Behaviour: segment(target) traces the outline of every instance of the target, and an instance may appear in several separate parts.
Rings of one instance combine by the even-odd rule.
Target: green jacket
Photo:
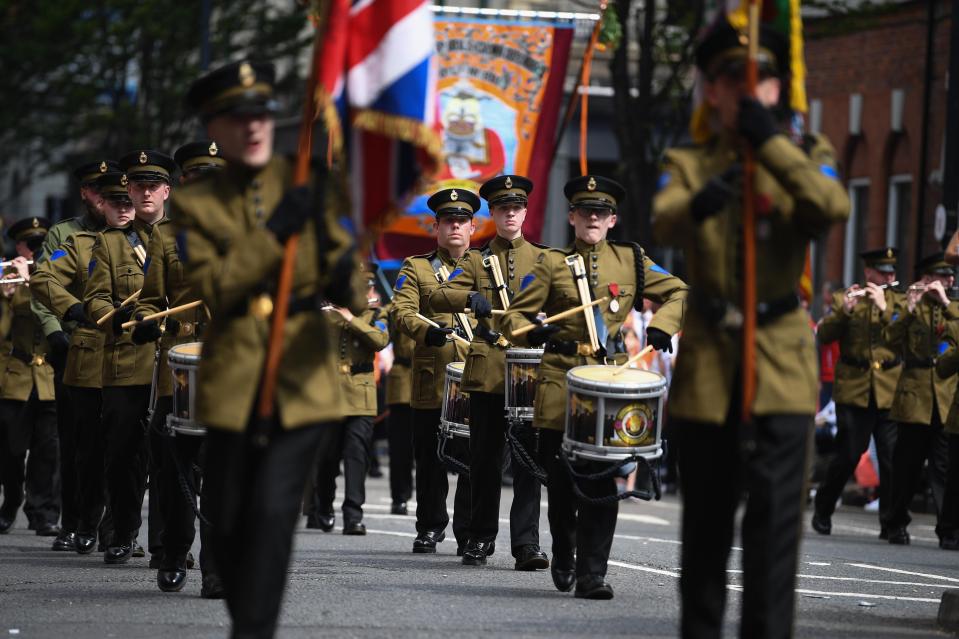
[[[268,293],[274,289],[283,256],[283,247],[263,225],[293,182],[292,163],[275,155],[265,167],[254,172],[232,166],[180,187],[171,198],[170,214],[179,255],[192,298],[203,300],[213,317],[205,333],[196,397],[199,424],[240,433],[246,429],[254,413],[267,350],[272,303]],[[327,179],[321,231],[324,251],[319,251],[316,220],[309,220],[301,233],[294,267],[293,296],[296,308],[286,321],[275,403],[283,428],[289,428],[340,419],[346,415],[336,383],[335,344],[318,304],[321,294],[357,313],[367,308],[366,291],[353,286],[353,274],[359,266],[352,236],[340,217],[349,206],[341,184],[332,177]]]
[[[443,312],[461,311],[467,307],[470,294],[475,291],[480,291],[492,305],[493,309],[503,309],[500,295],[494,288],[492,276],[488,269],[483,266],[483,259],[488,253],[498,259],[508,294],[511,299],[518,293],[522,277],[531,271],[537,259],[548,247],[530,243],[521,237],[511,241],[497,237],[481,249],[471,249],[459,260],[448,281],[440,285],[430,296],[430,304],[434,311]],[[462,385],[465,391],[477,391],[489,393],[504,394],[505,374],[505,347],[493,345],[476,331],[466,357]],[[478,320],[478,324],[494,332],[501,332],[500,317],[495,316]]]
[[[551,249],[541,254],[530,272],[522,278],[519,292],[501,322],[508,341],[519,347],[529,347],[528,333],[516,337],[514,331],[530,324],[540,311],[550,316],[582,304],[575,281],[565,258],[576,253],[583,256],[592,298],[611,297],[598,307],[609,334],[616,346],[606,359],[620,364],[628,358],[622,339],[621,328],[637,300],[640,268],[643,277],[642,297],[662,304],[649,325],[672,336],[683,327],[688,289],[683,281],[667,272],[647,257],[638,245],[602,241],[593,246],[577,241],[565,250]],[[566,407],[566,372],[575,366],[605,363],[600,357],[545,352],[540,368],[536,393],[533,426],[539,428],[564,430]],[[555,324],[561,329],[551,337],[551,341],[589,345],[587,324],[583,313],[577,313]]]
[[[833,149],[824,137],[810,137],[803,149],[781,134],[772,136],[756,153],[756,293],[760,308],[781,308],[756,330],[756,391],[753,414],[815,414],[818,398],[818,370],[814,338],[807,313],[798,307],[795,299],[810,240],[826,233],[832,225],[848,218],[849,202],[844,186],[837,179]],[[721,175],[741,158],[741,150],[729,137],[720,136],[703,145],[668,150],[654,205],[653,229],[661,242],[683,248],[692,295],[670,389],[670,417],[722,425],[732,402],[740,402],[737,393],[742,349],[740,331],[733,320],[741,303],[741,196],[732,196],[718,213],[699,223],[691,216],[690,202],[712,177]]]
[[[12,320],[9,331],[10,350],[9,355],[5,360],[5,368],[0,385],[0,399],[26,402],[35,388],[40,401],[53,401],[55,397],[54,392],[54,371],[52,365],[46,361],[47,343],[38,319],[34,315],[31,309],[31,295],[29,286],[19,285],[16,289],[10,301]]]
[[[383,313],[389,321],[389,328],[393,351],[393,362],[386,380],[386,405],[402,404],[409,405],[411,398],[411,376],[412,360],[415,346],[415,342],[407,335],[398,331],[392,321],[392,302],[384,308]]]
[[[333,310],[327,311],[325,315],[337,342],[337,368],[340,390],[345,401],[347,416],[376,416],[378,412],[374,365],[375,353],[386,347],[389,342],[389,334],[386,317],[381,315],[381,309],[368,309],[347,322],[339,313]]]
[[[885,411],[891,407],[902,367],[901,359],[897,351],[890,346],[884,334],[885,326],[905,308],[905,299],[902,293],[889,289],[885,293],[887,308],[883,313],[867,298],[862,298],[850,313],[845,310],[846,291],[841,291],[834,294],[831,311],[820,323],[817,334],[819,341],[825,344],[839,340],[840,360],[836,363],[833,399],[838,404],[845,404],[865,408],[869,406],[870,395],[874,396],[877,408]]]
[[[946,344],[946,350],[937,358],[937,373],[942,378],[954,378],[959,371],[959,321],[948,321],[943,336],[943,340]],[[959,386],[954,394],[948,411],[944,426],[945,431],[953,435],[959,435]]]

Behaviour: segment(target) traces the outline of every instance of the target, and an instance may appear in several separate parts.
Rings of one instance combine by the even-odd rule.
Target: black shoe
[[[888,540],[889,538],[889,533],[888,529],[884,526],[881,526],[881,528],[878,539],[883,540]]]
[[[127,563],[133,554],[135,542],[129,542],[125,544],[113,545],[109,546],[104,554],[104,564],[120,564]]]
[[[575,569],[558,569],[555,564],[551,568],[551,574],[555,587],[561,592],[567,592],[571,591],[576,583]]]
[[[61,528],[55,523],[44,523],[38,525],[35,533],[37,536],[52,537],[60,536]]]
[[[77,533],[75,543],[75,550],[78,554],[85,555],[91,553],[96,545],[96,535],[90,535],[82,533]]]
[[[437,532],[432,531],[420,534],[414,539],[412,552],[420,554],[428,554],[436,552],[436,544],[442,542],[445,538],[445,532]]]
[[[544,569],[549,567],[549,561],[547,556],[537,545],[526,545],[519,548],[514,551],[515,563],[514,569],[520,571],[531,571],[539,569]]]
[[[200,595],[203,599],[222,599],[225,597],[224,586],[219,576],[213,573],[203,574]]]
[[[604,577],[596,575],[590,575],[576,580],[575,597],[580,598],[598,600],[608,600],[614,597],[612,586],[606,582]]]
[[[367,534],[367,530],[364,524],[360,521],[355,521],[353,522],[348,522],[344,523],[342,534],[347,535],[353,535],[362,536]]]
[[[188,552],[186,558],[186,569],[193,569],[196,563],[192,552]]]
[[[902,528],[896,528],[888,530],[888,543],[895,545],[910,545],[910,535],[904,527]]]
[[[141,558],[145,557],[145,551],[143,547],[135,541],[133,543],[133,547],[131,556],[137,558]]]
[[[324,532],[330,532],[333,530],[335,522],[335,518],[333,514],[312,514],[307,516],[306,528],[311,529],[318,529]]]
[[[404,501],[399,502],[392,502],[390,513],[396,515],[407,515],[408,513],[407,503]]]
[[[959,535],[946,535],[941,537],[939,543],[939,547],[944,550],[953,550],[951,551],[959,550]]]
[[[0,515],[0,534],[7,534],[13,525],[15,517],[8,517]]]
[[[811,524],[812,528],[818,533],[822,535],[831,535],[831,518],[828,516],[824,516],[817,513],[814,513],[812,517]]]
[[[54,551],[58,551],[71,552],[76,550],[76,533],[72,532],[64,532],[62,531],[53,542],[51,549]]]
[[[462,558],[462,564],[474,566],[486,565],[487,561],[487,557],[491,556],[495,551],[495,542],[483,542],[470,540],[466,545],[463,551]]]
[[[183,557],[178,559],[171,565],[164,566],[158,570],[156,579],[158,587],[162,592],[177,592],[181,590],[185,584],[187,579],[186,559]]]

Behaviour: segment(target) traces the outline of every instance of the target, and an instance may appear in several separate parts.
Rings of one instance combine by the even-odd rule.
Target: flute
[[[854,291],[848,292],[846,296],[848,298],[853,298],[865,296],[867,293],[868,289],[863,288]],[[879,286],[880,289],[886,289],[890,287],[894,287],[898,285],[900,281],[894,281],[889,284],[884,284]],[[910,287],[910,291],[911,289],[914,287]]]
[[[4,261],[0,261],[0,268],[4,268],[10,266],[14,263],[14,260],[2,260]],[[26,260],[25,264],[30,265],[34,264],[34,262],[31,258],[31,260]]]

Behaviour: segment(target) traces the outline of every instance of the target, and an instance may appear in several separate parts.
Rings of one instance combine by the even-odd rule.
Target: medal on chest
[[[608,285],[608,289],[611,299],[609,306],[610,313],[617,313],[620,309],[620,305],[617,299],[620,293],[620,289],[617,283],[612,282]]]

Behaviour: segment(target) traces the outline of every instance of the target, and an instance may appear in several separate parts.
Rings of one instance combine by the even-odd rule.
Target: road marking
[[[926,582],[912,582],[885,580],[879,580],[867,579],[856,577],[844,577],[820,575],[797,574],[797,578],[815,579],[839,581],[853,581],[861,583],[888,585],[916,586],[934,588],[954,588],[953,584],[938,584]],[[738,569],[727,569],[726,573],[742,574],[744,570]]]
[[[916,572],[884,567],[858,563],[847,563],[847,565],[866,569],[876,570],[909,575],[934,579],[938,579],[955,583],[959,583],[959,579],[936,574]]]
[[[829,566],[832,564],[828,562],[804,562],[809,565],[814,566]]]
[[[795,589],[796,594],[810,595],[816,597],[840,597],[866,599],[872,599],[934,603],[938,604],[941,600],[938,598],[906,597],[902,596],[869,594],[865,593],[855,593],[823,591],[804,589]],[[727,589],[738,592],[742,592],[744,587],[736,585],[728,585]]]
[[[403,532],[395,531],[391,531],[372,529],[367,529],[367,534],[381,534],[386,535],[403,537],[410,538],[416,538],[418,534],[412,533]],[[342,531],[342,528],[336,530]]]
[[[873,537],[878,539],[878,532],[874,529],[842,524],[834,524],[832,529],[839,531],[847,531],[857,533],[863,536]],[[938,538],[934,538],[921,536],[912,535],[911,539],[916,541],[931,542],[938,543]]]
[[[663,543],[675,545],[682,545],[682,542],[678,540],[665,539],[661,538],[640,536],[620,534],[614,534],[614,537],[634,541],[645,541],[657,543]]]
[[[662,518],[649,515],[641,515],[625,513],[619,513],[618,520],[624,521],[628,521],[647,524],[667,526],[671,524],[669,521]]]
[[[609,560],[607,564],[619,567],[655,574],[679,578],[680,574],[676,572],[667,570],[654,568],[615,560]]]

